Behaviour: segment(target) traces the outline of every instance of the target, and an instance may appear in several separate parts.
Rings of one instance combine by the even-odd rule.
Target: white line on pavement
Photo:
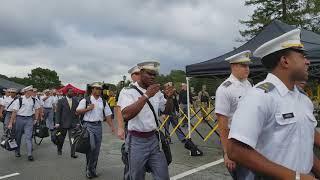
[[[225,161],[222,159],[219,160],[215,161],[201,166],[190,170],[177,175],[170,178],[170,180],[177,180],[192,174],[208,168],[219,164]]]
[[[7,175],[3,176],[0,176],[0,179],[5,179],[11,177],[20,175],[20,173],[14,173],[12,174]]]

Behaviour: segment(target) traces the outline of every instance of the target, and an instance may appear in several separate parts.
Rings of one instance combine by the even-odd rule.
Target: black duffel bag
[[[46,127],[45,121],[39,121],[41,122],[37,122],[34,126],[34,136],[41,138],[49,137],[49,131],[48,127]]]
[[[2,136],[0,144],[1,146],[2,147],[7,150],[10,151],[16,150],[18,147],[13,130],[10,129],[6,129],[5,132],[6,133]]]
[[[73,151],[85,154],[87,154],[90,150],[91,146],[90,145],[90,136],[89,132],[86,127],[85,127],[82,125],[72,130],[71,137],[71,142],[72,146],[71,148]],[[73,153],[75,152],[71,152]]]
[[[56,128],[58,129],[54,129],[52,132],[52,136],[51,140],[54,144],[58,146],[63,144],[64,138],[60,128]]]
[[[170,143],[168,139],[167,139],[162,131],[158,130],[157,132],[156,130],[156,133],[159,138],[160,144],[161,144],[161,148],[166,158],[168,166],[170,163],[171,165],[172,160],[172,156],[170,147]]]

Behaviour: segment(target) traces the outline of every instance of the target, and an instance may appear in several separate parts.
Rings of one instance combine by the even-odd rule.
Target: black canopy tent
[[[260,33],[250,40],[238,48],[234,50],[222,55],[212,59],[202,62],[186,66],[186,73],[187,77],[186,79],[188,88],[187,89],[187,99],[189,99],[190,94],[189,89],[189,82],[191,77],[208,77],[220,78],[225,77],[230,74],[230,65],[225,60],[226,58],[246,50],[250,50],[253,52],[260,46],[266,42],[296,28],[296,27],[284,23],[278,20],[275,20],[270,24],[265,27]],[[309,70],[310,71],[309,75],[314,76],[312,77],[320,78],[320,35],[310,31],[302,30],[301,35],[301,40],[304,45],[306,50],[308,50],[308,58],[311,62],[311,66]],[[259,79],[264,78],[267,71],[262,65],[260,60],[254,59],[253,63],[250,65],[250,69],[251,79]],[[190,128],[190,104],[188,100],[188,122]],[[191,137],[190,129],[189,130],[189,137]]]
[[[296,28],[296,27],[284,23],[278,20],[276,20],[267,26],[256,36],[238,48],[225,54],[215,58],[202,62],[186,66],[186,73],[188,77],[197,76],[224,76],[230,73],[230,65],[224,60],[228,57],[246,50],[251,50],[252,52],[264,43],[289,31]],[[301,40],[304,45],[306,50],[308,50],[308,57],[311,62],[311,74],[317,77],[320,73],[319,71],[320,63],[320,35],[310,31],[302,30],[301,35]],[[260,60],[255,59],[250,66],[250,70],[252,74],[262,73],[261,72],[265,73],[266,69],[261,64]]]
[[[19,84],[12,81],[10,81],[6,79],[0,78],[0,93],[4,90],[2,89],[15,88],[19,90],[20,90],[26,86]]]

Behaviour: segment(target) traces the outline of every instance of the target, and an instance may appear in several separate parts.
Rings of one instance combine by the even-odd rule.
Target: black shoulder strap
[[[19,109],[21,109],[22,105],[22,97],[19,97]]]
[[[10,103],[7,107],[7,111],[8,109],[13,103],[17,98],[16,96]]]
[[[90,96],[87,96],[86,98],[85,96],[86,104],[85,108],[87,108],[88,105],[91,104]]]
[[[36,99],[33,97],[32,96],[33,102],[33,108],[32,108],[33,110],[36,102]]]
[[[157,125],[158,128],[159,126],[158,119],[156,114],[154,108],[148,98],[147,100],[147,104],[148,104],[150,108],[153,113],[155,120],[155,121]],[[131,87],[132,87],[138,91],[139,93],[139,94],[143,95],[143,92],[134,85],[131,85]]]
[[[105,118],[106,116],[105,115],[105,111],[104,110],[106,106],[106,104],[107,104],[105,99],[102,98],[103,104],[103,111],[102,109],[103,113],[103,117]]]

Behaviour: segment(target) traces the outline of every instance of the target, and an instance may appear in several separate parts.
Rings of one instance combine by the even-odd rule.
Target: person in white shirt
[[[8,92],[10,96],[5,98],[7,102],[3,103],[5,104],[3,108],[4,120],[4,130],[6,126],[7,127],[10,120],[13,109],[12,110],[12,105],[17,96],[17,89],[13,88],[9,88],[8,90],[7,88],[7,92]],[[11,100],[10,102],[8,101]]]
[[[27,147],[27,151],[28,159],[29,161],[33,161],[34,159],[32,155],[32,138],[33,126],[39,119],[39,110],[40,106],[38,102],[33,98],[32,99],[33,89],[32,85],[27,87],[22,90],[24,91],[25,95],[17,99],[13,102],[12,107],[13,112],[12,113],[11,118],[8,124],[8,129],[12,129],[14,124],[15,126],[15,136],[17,141],[18,147],[18,148],[15,152],[16,157],[21,157],[20,150],[21,144],[21,140],[23,133],[25,136]],[[35,116],[34,113],[34,108],[35,110]],[[34,117],[35,119],[32,118]]]
[[[78,106],[76,112],[80,114],[84,114],[83,119],[83,124],[89,132],[90,136],[90,143],[91,147],[90,151],[86,155],[86,174],[87,178],[91,178],[98,177],[96,170],[101,145],[102,137],[102,122],[105,118],[108,124],[111,128],[114,133],[114,128],[111,116],[112,114],[111,110],[108,104],[101,98],[102,86],[100,82],[91,84],[92,91],[90,96],[85,98],[80,101]]]
[[[50,90],[46,89],[48,90],[44,90],[44,96],[41,96],[41,99],[43,103],[43,118],[46,122],[46,125],[49,129],[51,133],[51,139],[52,137],[52,133],[54,129],[54,119],[53,121],[54,113],[53,109],[54,107],[54,99],[52,95],[51,94]]]
[[[33,88],[33,92],[32,97],[36,99],[36,102],[37,100],[40,106],[39,110],[39,114],[40,120],[43,113],[44,109],[43,111],[43,106],[44,104],[40,97],[39,95],[38,97],[38,89],[37,88]]]
[[[128,154],[128,163],[129,169],[128,176],[124,177],[133,180],[141,180],[145,179],[146,167],[151,171],[154,179],[163,180],[169,180],[168,166],[166,158],[163,152],[160,150],[158,137],[156,132],[157,126],[155,117],[146,100],[149,100],[157,114],[158,110],[164,111],[166,103],[167,102],[160,90],[160,84],[155,84],[155,78],[159,71],[160,64],[157,62],[146,62],[138,64],[140,71],[140,80],[132,84],[145,94],[142,95],[132,86],[122,89],[119,96],[118,105],[121,108],[124,120],[128,122],[128,134],[126,138],[125,147],[126,151]],[[167,97],[171,97],[173,93],[172,91],[165,91]]]
[[[233,179],[240,179],[246,171],[241,170],[244,169],[240,166],[236,166],[236,164],[228,158],[227,151],[227,144],[229,132],[233,114],[236,110],[238,103],[246,94],[252,87],[250,83],[247,79],[249,75],[249,65],[251,62],[250,55],[251,57],[251,51],[244,51],[227,58],[226,57],[226,61],[230,63],[231,69],[231,73],[229,77],[219,86],[216,92],[215,107],[215,113],[216,113],[219,125],[220,139],[222,144],[224,155],[224,161],[225,165],[229,171]]]
[[[237,109],[233,116],[232,121],[228,144],[227,153],[230,159],[248,168],[253,172],[248,174],[244,179],[299,179],[303,180],[316,179],[310,174],[314,164],[314,155],[313,151],[314,143],[315,129],[317,122],[313,114],[313,105],[311,101],[303,92],[299,90],[295,84],[298,81],[308,80],[308,67],[311,63],[305,56],[303,45],[300,40],[300,29],[295,29],[265,43],[255,50],[253,56],[261,59],[262,64],[270,71],[265,80],[258,84],[248,92],[246,96],[240,101]]]
[[[124,123],[121,111],[121,107],[117,104],[114,108],[115,113],[118,124],[118,129],[117,134],[120,139],[123,140],[125,139],[125,129],[127,129],[127,124],[124,124]],[[130,75],[132,82],[133,83],[134,83],[139,80],[140,80],[140,70],[138,66],[136,64],[135,66],[129,69],[128,72]]]

